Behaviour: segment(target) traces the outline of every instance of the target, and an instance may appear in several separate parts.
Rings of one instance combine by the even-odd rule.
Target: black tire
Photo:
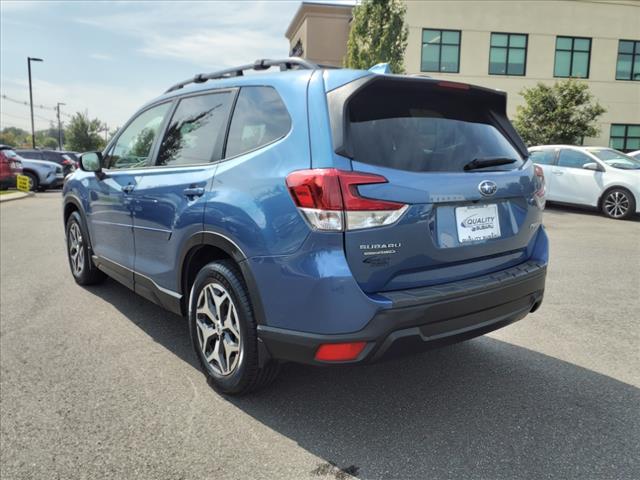
[[[245,283],[235,264],[227,259],[210,263],[203,267],[197,275],[190,292],[188,321],[192,343],[208,383],[217,391],[231,395],[243,395],[269,384],[277,377],[280,365],[274,361],[267,362],[261,369],[259,365],[257,331],[253,311]],[[217,348],[227,349],[220,346],[223,337],[232,338],[235,336],[221,329],[222,334],[215,333],[204,342],[205,347],[201,347],[202,330],[197,322],[209,322],[213,331],[217,328],[214,322],[210,322],[206,315],[197,313],[198,303],[206,288],[213,289],[230,297],[232,303],[227,303],[228,309],[235,308],[237,326],[240,334],[237,340],[239,350],[233,361],[228,361],[229,370],[226,374],[220,371],[223,366],[220,362],[215,362],[217,366],[213,364],[204,357],[208,347],[213,350],[212,344],[218,343]],[[219,311],[224,308],[224,303],[220,303]],[[229,318],[229,310],[227,310],[227,318]]]
[[[88,240],[88,236],[81,217],[79,213],[76,211],[71,213],[67,221],[65,230],[66,234],[67,255],[71,272],[76,282],[80,285],[91,285],[99,283],[105,279],[106,275],[96,267],[91,258]],[[79,263],[77,259],[82,255],[82,265],[79,269]],[[74,249],[77,253],[74,261],[73,254]],[[73,246],[74,238],[77,240]]]
[[[628,219],[635,213],[636,203],[634,196],[629,190],[621,187],[615,187],[605,192],[601,200],[601,210],[604,215],[610,218],[618,220]]]
[[[27,176],[29,178],[30,186],[30,191],[36,191],[39,187],[39,181],[37,177],[37,176],[30,172],[23,172],[23,175]]]

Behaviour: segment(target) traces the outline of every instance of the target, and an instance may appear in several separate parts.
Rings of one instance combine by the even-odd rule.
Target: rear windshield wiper
[[[477,158],[466,164],[463,168],[466,171],[488,167],[495,166],[505,165],[510,164],[517,162],[517,159],[504,157],[489,157],[485,158]]]

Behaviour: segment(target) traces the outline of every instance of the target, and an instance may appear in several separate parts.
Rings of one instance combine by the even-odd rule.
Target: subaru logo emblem
[[[484,180],[486,181],[482,181],[479,185],[478,188],[480,192],[483,196],[491,196],[495,194],[497,190],[497,185],[492,181]]]

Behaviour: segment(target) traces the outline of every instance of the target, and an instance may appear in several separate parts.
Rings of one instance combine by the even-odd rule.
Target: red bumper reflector
[[[355,360],[366,346],[366,342],[352,342],[350,343],[345,343],[323,344],[319,347],[314,358],[319,361],[344,361]]]

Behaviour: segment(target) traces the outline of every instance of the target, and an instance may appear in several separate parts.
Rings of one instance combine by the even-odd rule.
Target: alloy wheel
[[[81,274],[84,268],[85,258],[85,254],[83,246],[83,240],[82,233],[78,224],[74,222],[71,225],[69,231],[69,255],[71,262],[73,274],[77,276]]]
[[[604,207],[605,211],[610,217],[617,218],[622,218],[627,214],[630,204],[628,196],[625,193],[618,190],[615,190],[609,194],[606,198],[604,202]]]
[[[226,376],[234,372],[239,365],[242,353],[241,335],[239,326],[237,310],[230,294],[222,285],[215,281],[204,286],[198,298],[196,313],[196,323],[199,346],[205,360],[217,374]]]

